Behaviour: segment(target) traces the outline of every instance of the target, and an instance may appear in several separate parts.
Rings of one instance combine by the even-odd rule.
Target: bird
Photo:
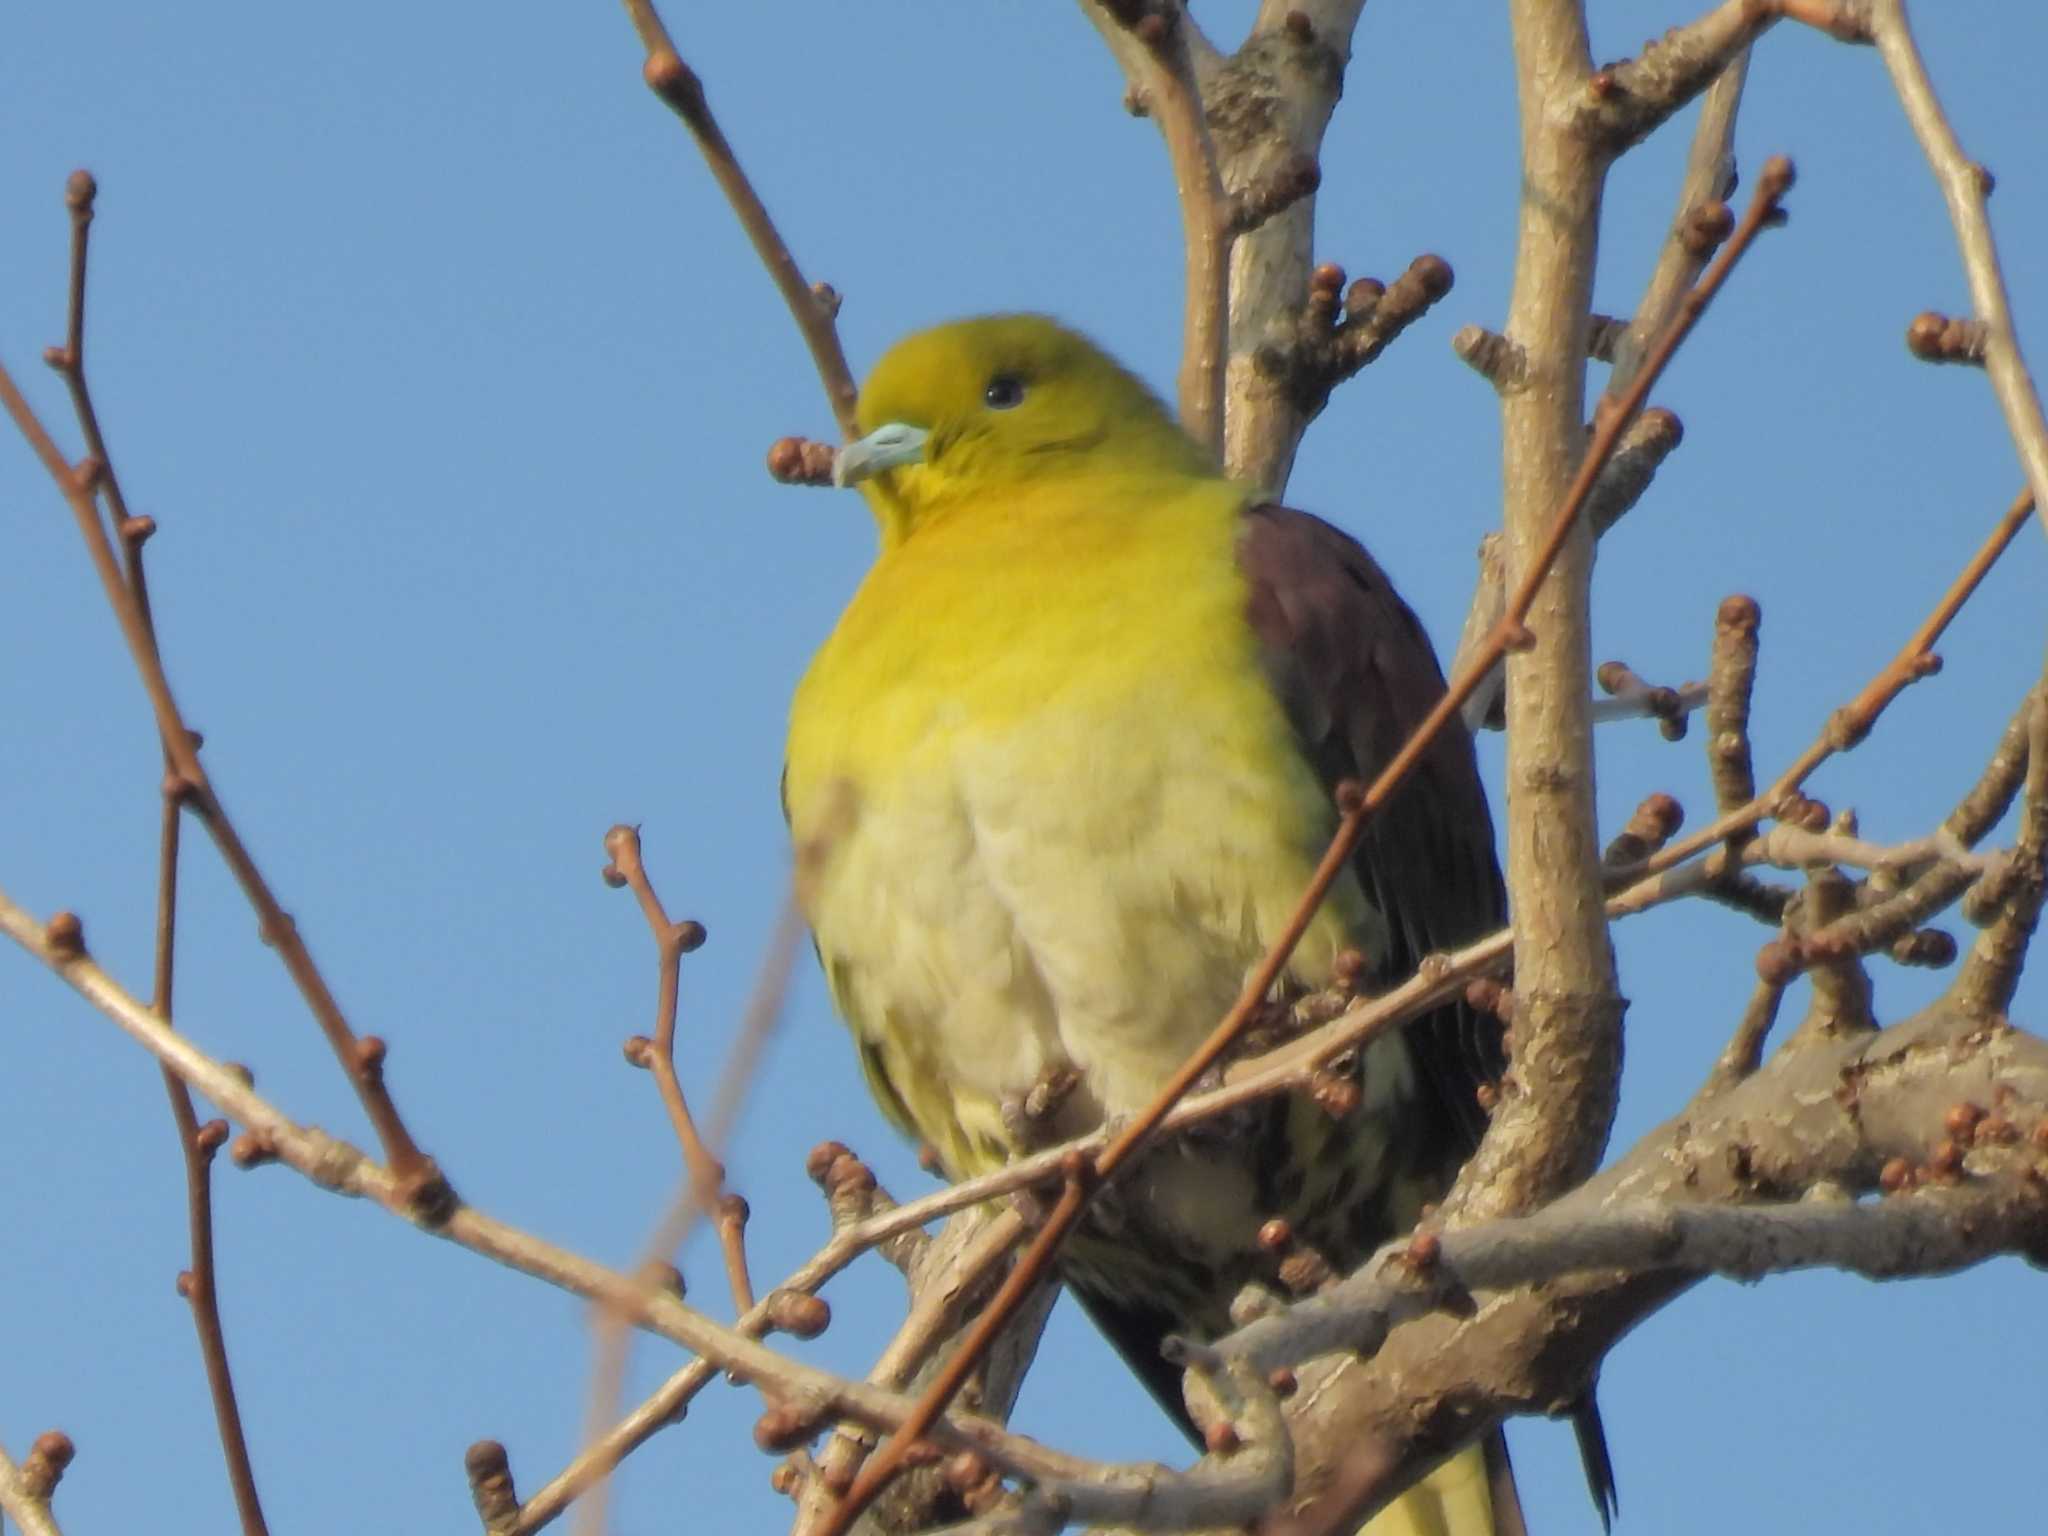
[[[1425,630],[1360,543],[1332,525],[1230,481],[1146,385],[1086,337],[1041,314],[997,314],[946,323],[905,337],[879,358],[858,392],[857,437],[836,453],[834,481],[859,488],[878,525],[879,552],[792,696],[782,807],[805,866],[799,895],[830,994],[879,1107],[956,1181],[1143,1109],[1227,1010],[1292,913],[1338,823],[1337,786],[1375,774],[1444,692]],[[1268,1100],[1154,1147],[1097,1199],[1059,1258],[1063,1283],[1169,1412],[1194,1433],[1163,1339],[1220,1337],[1241,1288],[1276,1281],[1269,1222],[1341,1269],[1353,1268],[1441,1197],[1485,1129],[1480,1089],[1505,1070],[1501,1021],[1458,1000],[1368,1044],[1334,1107],[1298,1096]],[[1404,980],[1425,956],[1503,927],[1508,909],[1471,739],[1453,723],[1376,818],[1287,963],[1286,995],[1314,992],[1348,973],[1370,988]],[[1365,1536],[1491,1536],[1521,1527],[1499,1431],[1450,1459],[1368,1523]],[[1576,1413],[1587,1472],[1604,1524],[1613,1509],[1613,1475],[1590,1397]]]

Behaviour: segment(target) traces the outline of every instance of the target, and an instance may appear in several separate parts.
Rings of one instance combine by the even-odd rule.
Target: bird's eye
[[[1024,380],[1013,374],[1004,373],[993,376],[984,390],[984,402],[990,409],[1003,410],[1011,409],[1022,403],[1026,390]]]

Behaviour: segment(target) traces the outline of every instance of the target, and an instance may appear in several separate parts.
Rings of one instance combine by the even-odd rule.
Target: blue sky
[[[629,899],[596,879],[609,824],[640,821],[662,894],[713,935],[684,973],[685,1079],[707,1096],[783,889],[786,847],[774,793],[788,693],[873,549],[856,499],[774,486],[760,464],[774,437],[831,428],[801,344],[679,126],[646,94],[619,7],[361,3],[333,16],[238,0],[191,8],[79,0],[11,12],[0,57],[0,352],[67,432],[60,391],[34,360],[61,332],[66,172],[99,174],[90,358],[130,500],[163,525],[149,557],[168,659],[214,776],[359,1028],[387,1036],[398,1102],[468,1198],[591,1255],[627,1260],[671,1189],[676,1155],[650,1081],[622,1066],[617,1044],[652,1020],[653,950]],[[1719,598],[1748,590],[1765,612],[1755,738],[1767,772],[1801,748],[1930,606],[2019,484],[1982,376],[1912,363],[1899,339],[1915,311],[1967,307],[1950,228],[1875,57],[1786,28],[1761,46],[1737,143],[1745,168],[1786,151],[1801,168],[1790,227],[1767,238],[1657,392],[1688,430],[1649,499],[1602,548],[1595,648],[1663,681],[1699,674]],[[1056,311],[1168,386],[1181,307],[1178,226],[1163,154],[1090,29],[1063,6],[673,7],[677,36],[808,272],[846,293],[842,332],[858,370],[900,332],[955,314],[1021,306]],[[1823,1275],[1701,1287],[1620,1345],[1603,1382],[1628,1531],[2008,1529],[2040,1496],[2039,1284],[2012,1262],[1937,1284],[1871,1285]],[[274,1170],[219,1175],[223,1303],[273,1529],[468,1528],[462,1447],[498,1436],[530,1490],[576,1449],[590,1359],[583,1307]],[[180,1174],[154,1065],[22,956],[1,951],[10,1338],[0,1444],[61,1425],[81,1448],[57,1507],[72,1529],[222,1529],[232,1518],[189,1328],[171,1282],[184,1261]],[[1364,537],[1448,647],[1499,492],[1493,397],[1449,352],[1453,330],[1502,318],[1517,188],[1511,60],[1500,6],[1372,5],[1323,169],[1321,254],[1384,279],[1432,249],[1457,269],[1457,290],[1337,400],[1309,439],[1289,495]],[[13,436],[0,434],[0,884],[35,909],[77,908],[102,959],[146,987],[157,771],[151,721],[63,508]],[[2042,658],[2048,545],[2028,531],[1942,648],[1948,666],[1812,787],[1883,840],[1924,832],[1968,783]],[[755,1210],[754,1269],[765,1286],[825,1235],[802,1154],[828,1135],[854,1144],[901,1195],[927,1184],[872,1108],[808,962],[729,1163]],[[1968,148],[1999,174],[1993,210],[2024,341],[2048,313],[2039,8],[1963,0],[1919,7],[1923,44]],[[187,862],[179,1018],[296,1117],[366,1136],[340,1075],[216,864]],[[1636,918],[1620,931],[1629,1057],[1618,1149],[1683,1103],[1747,996],[1760,929],[1714,908]],[[780,1530],[787,1514],[746,1434],[758,1404],[720,1387],[628,1468],[616,1529]],[[1177,1439],[1081,1322],[1062,1311],[1018,1417],[1022,1427],[1106,1456],[1182,1458]],[[1632,306],[1671,210],[1683,125],[1631,156],[1612,178],[1599,282],[1603,308]],[[1602,735],[1601,798],[1611,826],[1653,788],[1706,810],[1702,753],[1635,722]],[[900,1283],[875,1262],[834,1283],[837,1323],[806,1356],[858,1372],[900,1310]],[[1590,1527],[1567,1431],[1533,1423],[1513,1439],[1536,1530]],[[1619,58],[1687,7],[1595,4],[1596,53]],[[1882,969],[1879,1010],[1902,1018],[1944,978]],[[696,1296],[716,1305],[716,1258],[686,1254]],[[1203,21],[1234,37],[1253,6],[1207,3]],[[677,1359],[643,1344],[635,1384],[650,1388]],[[2031,977],[2015,1013],[2040,1026],[2048,991]]]

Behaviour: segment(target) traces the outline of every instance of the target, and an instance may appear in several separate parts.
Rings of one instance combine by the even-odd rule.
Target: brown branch
[[[1932,647],[2033,513],[2032,492],[2023,492],[2001,517],[1985,541],[1912,636],[1849,703],[1835,712],[1816,740],[1763,792],[1728,810],[1707,826],[1673,843],[1628,874],[1631,879],[1658,874],[1778,814],[1787,798],[1825,761],[1860,744],[1885,709],[1906,687],[1940,669]]]
[[[1539,1214],[1490,1227],[1515,1243],[1531,1224],[1554,1231],[1580,1216],[1596,1223],[1611,1208],[1740,1206],[1810,1197],[1777,1216],[1711,1215],[1701,1219],[1741,1264],[1744,1242],[1796,1229],[1810,1259],[1832,1263],[1851,1256],[1874,1271],[1943,1270],[2001,1250],[2048,1256],[2048,1185],[2025,1171],[2038,1155],[2018,1142],[2019,1116],[2048,1116],[2048,1042],[1940,1007],[1881,1033],[1857,1035],[1785,1053],[1730,1088],[1717,1082],[1588,1184]],[[1370,1316],[1343,1319],[1322,1296],[1252,1324],[1215,1347],[1227,1359],[1292,1361],[1343,1351],[1299,1370],[1302,1394],[1320,1393],[1316,1422],[1341,1427],[1334,1445],[1296,1437],[1305,1487],[1361,1442],[1378,1442],[1390,1452],[1378,1479],[1363,1483],[1319,1531],[1349,1530],[1436,1460],[1517,1412],[1548,1413],[1579,1395],[1616,1339],[1691,1283],[1690,1274],[1651,1253],[1648,1267],[1588,1269],[1538,1287],[1488,1292],[1453,1315],[1432,1309],[1391,1332],[1368,1366],[1352,1356],[1353,1324],[1375,1332]],[[1386,1285],[1400,1308],[1446,1299],[1415,1261],[1456,1251],[1453,1239],[1470,1227],[1394,1244],[1336,1291]],[[1962,1104],[2001,1104],[2001,1135],[1942,1151],[1943,1120]],[[1906,1188],[1914,1182],[1957,1185],[1894,1210],[1889,1200],[1861,1227],[1868,1206],[1841,1206],[1843,1196],[1880,1187]]]
[[[1949,996],[1956,1006],[2002,1017],[2014,998],[2021,969],[2041,912],[2048,883],[2048,687],[2037,687],[2033,694],[2027,746],[2026,795],[2014,857],[2014,867],[1995,917],[1972,945],[1968,959],[1951,986]]]
[[[1087,1478],[1034,1486],[1016,1505],[989,1518],[943,1528],[936,1536],[1017,1536],[1021,1533],[1049,1533],[1078,1522],[1110,1524],[1127,1531],[1239,1530],[1282,1502],[1289,1492],[1292,1464],[1278,1400],[1262,1379],[1234,1364],[1197,1351],[1204,1358],[1188,1363],[1192,1399],[1214,1454],[1185,1472],[1173,1472],[1155,1463],[1096,1465]]]
[[[1969,351],[1978,352],[2019,455],[2044,529],[2048,529],[2048,426],[2013,328],[2005,285],[1986,207],[1994,181],[1988,168],[1966,157],[1939,101],[1911,33],[1902,0],[1770,0],[1777,12],[1845,42],[1875,44],[1948,208],[1975,313]]]
[[[244,1536],[260,1536],[267,1531],[230,1367],[216,1284],[211,1175],[214,1156],[227,1139],[229,1126],[217,1119],[200,1125],[187,1086],[167,1065],[162,1071],[184,1167],[187,1200],[189,1264],[177,1279],[177,1290],[191,1308],[228,1477]],[[160,831],[158,910],[152,1009],[167,1025],[171,1024],[179,840],[183,783],[174,773],[166,773]]]
[[[1693,137],[1671,231],[1632,319],[1625,326],[1613,321],[1589,327],[1585,350],[1614,364],[1606,393],[1618,396],[1631,386],[1650,345],[1669,327],[1685,294],[1695,285],[1718,246],[1733,229],[1733,218],[1721,200],[1732,192],[1734,177],[1730,148],[1749,58],[1746,43],[1729,56],[1708,94]],[[1617,454],[1598,488],[1591,519],[1596,541],[1637,504],[1666,456],[1683,440],[1677,417],[1667,412],[1646,411]],[[1528,351],[1523,342],[1467,325],[1452,341],[1455,351],[1506,396],[1529,386]],[[1455,665],[1461,667],[1472,648],[1496,620],[1505,600],[1505,557],[1483,549],[1479,577],[1468,609]],[[1492,676],[1465,712],[1471,728],[1503,728],[1504,677]]]
[[[1136,46],[1130,52],[1132,68],[1142,71],[1141,91],[1146,112],[1158,124],[1174,175],[1183,227],[1185,267],[1184,323],[1177,395],[1180,421],[1188,435],[1222,462],[1225,370],[1229,344],[1230,249],[1238,233],[1269,221],[1306,193],[1298,190],[1290,198],[1267,197],[1256,221],[1249,204],[1226,195],[1196,73],[1194,25],[1177,4],[1101,3],[1085,7],[1102,30],[1121,29]]]
[[[1609,393],[1626,388],[1646,349],[1669,321],[1683,295],[1695,282],[1733,222],[1724,200],[1733,194],[1736,178],[1732,149],[1734,132],[1751,55],[1746,45],[1733,52],[1706,93],[1692,139],[1671,229],[1633,316],[1615,343]]]
[[[500,1442],[485,1440],[473,1443],[465,1453],[464,1462],[472,1497],[486,1536],[512,1536],[517,1528],[519,1504],[506,1450]]]
[[[700,1136],[675,1067],[675,1034],[682,957],[701,947],[707,935],[701,923],[671,921],[646,872],[637,828],[615,824],[603,839],[610,861],[601,872],[607,884],[631,888],[656,943],[658,959],[657,1016],[653,1037],[632,1036],[625,1047],[627,1061],[652,1073],[683,1157],[689,1214],[719,1209],[718,1231],[726,1256],[737,1313],[745,1314],[754,1307],[743,1251],[744,1214],[730,1222],[724,1216],[725,1202],[739,1197],[724,1195],[724,1168]],[[606,1440],[618,1413],[630,1348],[630,1326],[638,1297],[622,1296],[604,1306],[598,1326],[587,1415],[586,1442],[593,1445]],[[605,1462],[600,1472],[582,1479],[578,1491],[592,1495],[583,1509],[578,1528],[595,1536],[605,1528],[607,1477],[615,1462]],[[651,1242],[638,1274],[642,1290],[650,1293],[671,1282],[667,1256],[680,1244],[680,1232],[673,1242]]]
[[[674,1040],[681,958],[704,942],[702,924],[671,921],[646,872],[637,830],[618,824],[604,838],[611,860],[602,872],[607,883],[632,889],[656,940],[660,965],[655,1035],[628,1039],[627,1061],[653,1071],[685,1159],[685,1177],[654,1228],[630,1285],[604,1297],[593,1369],[586,1451],[541,1491],[562,1504],[592,1492],[578,1525],[591,1533],[604,1529],[606,1477],[619,1460],[676,1417],[701,1382],[684,1388],[674,1376],[646,1405],[618,1419],[631,1332],[650,1297],[680,1291],[680,1276],[669,1262],[700,1215],[712,1214],[736,1314],[761,1323],[750,1337],[790,1323],[790,1308],[773,1293],[757,1307],[743,1241],[749,1211],[744,1198],[724,1190],[724,1168],[712,1149],[729,1139],[743,1092],[782,1008],[802,929],[793,894],[786,899],[715,1093],[710,1135],[700,1135],[675,1072]],[[813,1331],[821,1331],[830,1314],[814,1303],[820,1317]]]
[[[1739,809],[1755,798],[1755,776],[1749,722],[1757,662],[1760,607],[1752,597],[1737,595],[1724,599],[1718,611],[1711,655],[1706,741],[1710,774],[1719,808],[1725,813]]]
[[[1587,518],[1597,538],[1622,518],[1646,493],[1663,461],[1681,444],[1684,431],[1677,415],[1661,407],[1644,410],[1628,428],[1588,497]],[[1505,535],[1493,531],[1482,538],[1479,554],[1480,570],[1452,665],[1452,672],[1462,671],[1498,621],[1507,602]],[[1497,665],[1461,711],[1469,730],[1504,728],[1505,670]],[[1620,716],[1595,704],[1591,713],[1595,724]]]
[[[690,1113],[675,1066],[675,1026],[679,995],[681,957],[701,947],[707,937],[703,925],[691,920],[671,921],[646,872],[637,828],[615,824],[603,840],[611,861],[602,872],[607,883],[632,889],[657,945],[659,972],[656,1027],[651,1038],[637,1037],[627,1044],[628,1061],[651,1072],[677,1138],[696,1199],[704,1209],[713,1206],[724,1187],[724,1171],[703,1140]]]
[[[198,758],[198,739],[184,721],[171,690],[139,587],[131,586],[117,561],[97,503],[110,475],[105,461],[91,456],[75,468],[68,464],[4,366],[0,366],[0,401],[68,503],[149,698],[169,767],[183,782],[189,805],[202,817],[218,849],[259,918],[259,930],[265,942],[276,949],[349,1078],[394,1170],[408,1182],[423,1213],[432,1213],[451,1198],[444,1179],[411,1139],[382,1079],[382,1042],[354,1034],[290,917],[279,904],[222,805]],[[71,303],[71,323],[82,328],[83,298]],[[148,520],[129,519],[123,533],[135,529],[134,547],[145,534],[135,526]],[[83,242],[74,240],[75,261],[83,260]]]
[[[2004,817],[2018,791],[2033,758],[2028,746],[2037,707],[2048,692],[2038,682],[2025,696],[2008,723],[1982,774],[1943,823],[1943,833],[1956,839],[1963,847],[1974,847]]]
[[[1675,687],[1647,683],[1623,662],[1609,660],[1595,670],[1595,681],[1607,698],[1595,700],[1589,715],[1595,724],[1633,718],[1651,718],[1658,721],[1661,733],[1667,741],[1682,740],[1687,733],[1687,716],[1707,702],[1707,685],[1696,683]]]
[[[1178,31],[1186,32],[1194,81],[1230,208],[1269,198],[1270,188],[1302,183],[1301,171],[1314,166],[1339,96],[1363,0],[1297,0],[1293,5],[1264,5],[1243,44],[1227,58],[1218,54],[1179,5]],[[1308,417],[1282,370],[1261,367],[1260,355],[1294,346],[1311,267],[1314,200],[1305,190],[1237,239],[1229,253],[1227,288],[1229,306],[1221,453],[1226,472],[1271,497],[1283,492]],[[1115,14],[1133,6],[1085,0],[1081,8],[1114,53],[1130,85],[1128,100],[1149,116],[1163,70],[1151,52]]]
[[[1612,157],[1642,141],[1691,100],[1722,77],[1728,66],[1745,58],[1750,45],[1779,18],[1767,0],[1726,0],[1713,11],[1648,43],[1638,57],[1593,71],[1573,105],[1575,131]]]
[[[1576,437],[1579,368],[1555,365],[1547,386],[1504,398],[1511,549],[1521,549],[1524,575],[1503,620],[1521,627],[1545,571],[1557,560],[1538,627],[1546,643],[1509,661],[1509,894],[1516,913],[1517,1050],[1510,1091],[1475,1159],[1488,1175],[1466,1187],[1486,1190],[1479,1215],[1534,1203],[1585,1176],[1604,1143],[1618,1080],[1620,1001],[1615,987],[1592,812],[1589,708],[1581,681],[1588,669],[1585,603],[1592,539],[1575,517],[1558,518],[1538,544],[1527,522],[1531,490],[1556,469],[1553,413],[1563,404],[1566,441]],[[1540,103],[1525,102],[1525,146],[1546,168],[1525,167],[1547,212],[1526,214],[1514,312],[1537,330],[1530,357],[1561,358],[1558,307],[1583,315],[1560,295],[1584,291],[1591,278],[1549,223],[1556,210],[1590,194],[1562,146],[1543,147]],[[1612,451],[1682,341],[1760,232],[1775,220],[1793,171],[1783,158],[1768,162],[1744,218],[1620,399],[1603,401],[1594,438],[1562,499],[1568,508],[1582,505]],[[1525,93],[1555,89],[1560,54],[1584,45],[1575,20],[1531,3],[1516,12]],[[1494,660],[1481,653],[1472,686]]]
[[[1710,871],[1702,863],[1674,873],[1699,872],[1696,889],[1683,894],[1697,894],[1772,928],[1782,925],[1787,907],[1796,894],[1790,887],[1763,881],[1742,871],[1723,869]],[[1666,876],[1652,878],[1653,885]],[[1673,890],[1666,897],[1682,893]]]
[[[190,1264],[178,1277],[178,1289],[191,1308],[228,1477],[245,1536],[260,1536],[266,1530],[228,1359],[216,1287],[210,1178],[212,1158],[227,1137],[223,1122],[200,1126],[188,1090],[167,1068],[163,1076],[185,1173]],[[125,578],[150,653],[158,652],[142,551],[155,526],[152,519],[131,517],[97,413],[86,369],[86,327],[90,232],[98,187],[91,173],[80,169],[68,178],[65,198],[71,225],[65,343],[46,352],[45,359],[64,379],[90,460],[98,465],[98,489],[106,500],[123,549]],[[172,1016],[181,811],[189,793],[189,783],[175,770],[166,741],[162,784],[152,1007],[168,1025]]]
[[[1328,262],[1310,273],[1308,299],[1301,312],[1297,334],[1289,344],[1264,344],[1251,358],[1259,377],[1286,390],[1305,422],[1321,413],[1334,389],[1377,360],[1396,339],[1451,291],[1455,278],[1449,263],[1436,254],[1426,253],[1415,258],[1391,286],[1368,277],[1347,283],[1344,268]]]
[[[41,924],[0,890],[0,931],[37,959],[184,1081],[242,1123],[265,1161],[282,1162],[330,1193],[367,1199],[421,1231],[573,1294],[600,1302],[631,1294],[639,1301],[633,1324],[699,1354],[712,1372],[726,1372],[780,1398],[814,1404],[821,1417],[841,1417],[889,1430],[907,1421],[914,1405],[898,1395],[846,1381],[788,1358],[689,1307],[671,1290],[647,1294],[635,1279],[534,1236],[462,1202],[433,1218],[419,1212],[408,1183],[348,1142],[292,1120],[256,1093],[242,1074],[204,1054],[186,1035],[171,1029],[102,969],[85,949],[82,925],[67,912]],[[1057,1481],[1086,1475],[1087,1465],[978,1418],[956,1415],[933,1430],[942,1443],[979,1450],[1009,1472],[1036,1480]],[[792,1282],[811,1289],[829,1264],[841,1268],[860,1250],[837,1239]]]
[[[1514,1290],[1601,1271],[1668,1274],[1691,1279],[1717,1274],[1744,1280],[1822,1266],[1873,1279],[1946,1274],[2009,1252],[2048,1258],[2048,1189],[2009,1165],[1999,1172],[1979,1175],[1969,1188],[1863,1203],[1809,1200],[1753,1205],[1674,1204],[1663,1200],[1564,1200],[1542,1211],[1428,1235],[1426,1264],[1416,1262],[1417,1244],[1407,1237],[1389,1245],[1352,1276],[1278,1317],[1262,1319],[1216,1345],[1216,1353],[1265,1373],[1340,1350],[1372,1357],[1395,1327],[1481,1293]]]
[[[0,1508],[17,1524],[24,1536],[61,1536],[50,1510],[50,1498],[75,1452],[68,1437],[57,1431],[49,1431],[37,1437],[27,1458],[19,1466],[0,1448]]]
[[[1873,1008],[1874,990],[1861,958],[1879,943],[1859,944],[1854,887],[1831,865],[1810,870],[1805,891],[1787,910],[1787,936],[1771,949],[1777,958],[1769,966],[1760,958],[1757,970],[1764,981],[1776,980],[1785,971],[1809,970],[1811,983],[1808,1013],[1785,1043],[1789,1049],[1814,1038],[1833,1038],[1849,1032],[1874,1032],[1878,1026]],[[1916,888],[1930,893],[1937,884],[1931,877]]]
[[[1599,466],[1584,446],[1586,341],[1605,161],[1558,110],[1592,75],[1583,7],[1568,0],[1512,0],[1509,9],[1519,111],[1521,187],[1513,277],[1504,332],[1523,358],[1520,384],[1501,395],[1504,564],[1508,591],[1528,591],[1531,571],[1549,571],[1539,605],[1510,601],[1507,610],[1541,641],[1506,658],[1506,881],[1515,923],[1516,1039],[1512,1069],[1476,1158],[1499,1174],[1479,1216],[1520,1208],[1583,1178],[1605,1143],[1618,1078],[1620,1005],[1604,912],[1591,765],[1589,601],[1593,538],[1584,521],[1554,522],[1554,509],[1583,499]],[[1593,441],[1604,457],[1645,400],[1651,369],[1630,402],[1597,418]]]
[[[856,412],[858,392],[836,333],[837,295],[827,296],[805,278],[711,111],[701,81],[683,61],[652,0],[625,0],[625,7],[647,57],[642,71],[647,86],[684,122],[755,251],[777,287],[808,348],[840,431],[848,441],[858,435]]]
[[[1777,1016],[1786,989],[1783,982],[1760,981],[1747,1004],[1735,1030],[1700,1091],[1703,1097],[1725,1092],[1754,1073],[1762,1064],[1764,1047]]]
[[[519,1508],[517,1521],[509,1529],[516,1536],[543,1529],[654,1434],[680,1420],[693,1398],[720,1374],[717,1364],[701,1357],[681,1367],[646,1400],[587,1443],[577,1457]],[[882,1237],[841,1230],[826,1248],[770,1292],[767,1300],[751,1306],[733,1325],[735,1332],[749,1338],[765,1338],[777,1325],[778,1314],[787,1313],[787,1298],[813,1294],[862,1252],[884,1248],[903,1234],[892,1231]],[[885,1215],[899,1208],[884,1197],[881,1203]],[[851,1169],[839,1169],[840,1182],[851,1183]]]
[[[1940,860],[1952,860],[1974,875],[1984,874],[1991,860],[1968,854],[1967,847],[1945,831],[1898,844],[1880,845],[1841,830],[1818,831],[1781,821],[1743,845],[1743,862],[1749,865],[1766,865],[1782,869],[1804,869],[1820,864],[1851,866],[1909,880]]]
[[[969,1307],[987,1297],[995,1270],[1003,1264],[1027,1231],[1026,1223],[1017,1209],[971,1211],[921,1252],[918,1263],[907,1271],[912,1301],[903,1323],[865,1378],[874,1385],[896,1389],[911,1385],[916,1374],[946,1342],[955,1336]],[[867,1437],[842,1430],[834,1435],[818,1456],[796,1525],[798,1531],[828,1517],[833,1502],[848,1491],[872,1448]]]
[[[1620,867],[1640,862],[1666,843],[1682,823],[1684,812],[1677,800],[1667,794],[1658,793],[1645,797],[1621,832],[1607,845],[1602,856],[1603,867]]]
[[[1837,23],[1845,16],[1867,27],[1889,73],[1908,120],[1928,160],[1949,209],[1977,321],[1986,328],[1983,364],[2023,465],[2043,528],[2048,531],[2048,426],[2012,324],[2010,307],[1986,207],[1993,180],[1987,169],[1966,157],[1943,111],[1913,39],[1902,0],[1859,0],[1834,6]],[[1788,15],[1807,20],[1788,6]],[[1836,36],[1848,30],[1836,25]]]

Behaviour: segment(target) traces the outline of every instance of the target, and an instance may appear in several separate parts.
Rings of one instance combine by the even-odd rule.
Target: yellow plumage
[[[820,852],[805,902],[834,1001],[853,1032],[870,1085],[886,1111],[959,1178],[1144,1105],[1226,1009],[1291,912],[1336,822],[1328,782],[1308,756],[1247,615],[1255,596],[1241,559],[1247,494],[1218,476],[1147,391],[1089,343],[1038,317],[1008,316],[947,326],[903,342],[876,368],[860,399],[861,440],[841,457],[877,515],[883,549],[794,697],[784,795],[795,838]],[[1408,1040],[1390,1036],[1367,1053],[1361,1108],[1339,1125],[1308,1104],[1279,1105],[1257,1126],[1186,1139],[1150,1153],[1068,1250],[1069,1276],[1142,1371],[1149,1330],[1221,1331],[1232,1293],[1264,1272],[1252,1238],[1265,1216],[1288,1213],[1347,1259],[1411,1220],[1449,1173],[1408,1129],[1419,1090]],[[1472,1536],[1493,1531],[1487,1480],[1476,1448],[1455,1459],[1369,1527],[1378,1536]],[[1357,879],[1344,877],[1294,956],[1292,981],[1322,986],[1344,947],[1383,957],[1390,930]],[[1020,1113],[1030,1090],[1065,1074],[1073,1086],[1045,1118]]]

